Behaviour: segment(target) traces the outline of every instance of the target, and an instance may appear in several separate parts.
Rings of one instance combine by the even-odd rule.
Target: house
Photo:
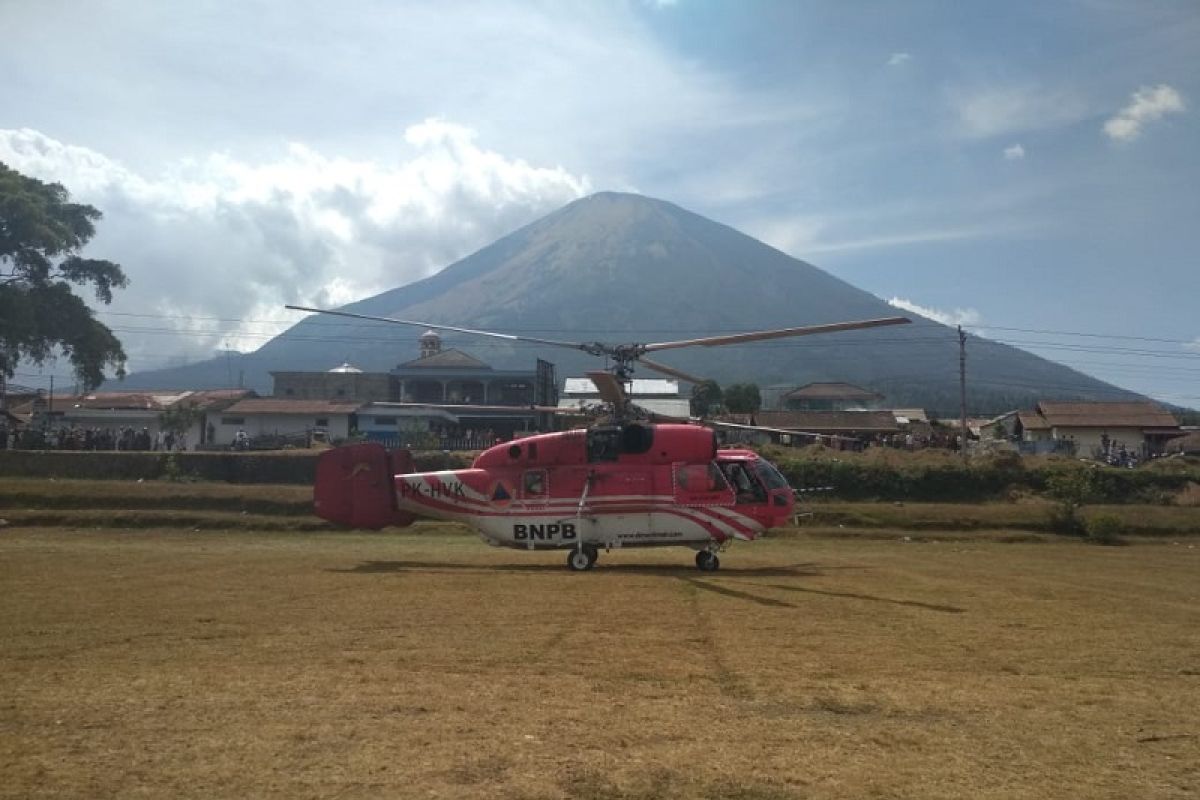
[[[160,416],[174,407],[191,406],[199,412],[181,438],[184,447],[208,444],[214,429],[207,424],[207,416],[243,398],[254,395],[253,391],[245,389],[194,391],[121,391],[95,392],[79,395],[56,395],[47,399],[46,413],[51,431],[63,431],[65,435],[75,431],[92,431],[106,434],[105,440],[118,441],[121,435],[142,434],[142,441],[134,446],[144,447],[146,438],[154,442],[162,429]]]
[[[218,414],[211,415],[208,421],[213,427],[215,445],[231,446],[240,429],[252,438],[265,437],[293,438],[307,443],[313,434],[322,434],[330,441],[348,438],[354,422],[354,417],[363,404],[355,401],[329,400],[302,400],[252,397],[240,400],[230,405]]]
[[[833,411],[876,408],[883,399],[882,395],[855,385],[839,382],[814,382],[785,392],[778,397],[777,406],[780,410],[805,411]]]
[[[1045,442],[1068,443],[1075,454],[1082,457],[1103,458],[1115,452],[1123,452],[1139,458],[1162,454],[1170,440],[1183,435],[1178,422],[1172,414],[1157,404],[1147,401],[1101,402],[1067,402],[1045,401],[1037,404],[1033,411],[1021,411],[1018,415],[1020,434],[1024,442]]]
[[[809,444],[815,437],[807,437],[803,434],[813,434],[840,439],[853,439],[864,442],[883,436],[888,436],[900,433],[901,429],[891,411],[878,410],[874,411],[761,411],[754,414],[735,414],[727,416],[725,420],[739,424],[757,426],[778,431],[767,434],[772,441],[785,444]],[[730,440],[758,440],[764,436],[735,436]]]
[[[626,396],[638,406],[653,414],[685,420],[690,417],[690,399],[681,396],[678,381],[666,379],[632,379],[626,386]],[[602,403],[597,386],[588,378],[566,378],[558,408],[564,410],[582,410]]]

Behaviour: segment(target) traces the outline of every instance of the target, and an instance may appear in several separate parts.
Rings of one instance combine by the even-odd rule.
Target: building
[[[429,329],[419,337],[419,358],[401,363],[388,372],[367,372],[347,362],[326,371],[273,371],[273,396],[279,400],[332,401],[356,403],[364,409],[350,424],[368,438],[391,444],[419,441],[463,449],[476,449],[532,431],[552,429],[552,416],[537,407],[552,407],[558,399],[553,364],[537,359],[534,370],[499,370],[460,349],[445,349],[438,332]],[[388,408],[386,404],[429,404],[423,408],[402,411],[397,407]]]
[[[767,432],[730,433],[726,438],[731,441],[770,441],[783,444],[802,445],[813,443],[814,438],[829,437],[834,441],[853,440],[861,443],[901,433],[901,429],[893,413],[885,410],[869,411],[761,411],[754,414],[730,414],[724,419],[734,423],[772,429]],[[819,436],[804,436],[812,433]]]
[[[626,396],[636,405],[653,414],[685,420],[690,417],[690,400],[680,396],[679,381],[664,379],[633,379],[626,386]],[[564,383],[564,388],[558,407],[564,410],[581,410],[598,405],[602,402],[596,385],[588,378],[567,378]]]
[[[1018,429],[1023,442],[1034,443],[1036,452],[1043,452],[1046,442],[1054,442],[1059,449],[1065,444],[1078,456],[1102,459],[1120,451],[1140,459],[1164,453],[1168,441],[1183,434],[1178,422],[1170,412],[1154,403],[1146,401],[1106,402],[1055,402],[1046,401],[1037,404],[1033,411],[1021,411],[1018,415]]]
[[[386,373],[372,373],[366,372],[344,361],[343,363],[326,371],[273,371],[273,396],[283,399],[308,400],[339,400],[365,402],[394,400],[391,377]]]
[[[226,407],[246,397],[254,396],[254,392],[246,389],[192,391],[123,391],[95,392],[79,395],[57,395],[47,398],[45,408],[46,427],[62,446],[76,448],[85,447],[87,441],[109,443],[121,449],[149,449],[161,444],[162,415],[177,407],[190,407],[199,412],[173,446],[179,449],[188,449],[211,444],[214,431],[210,418]]]
[[[813,382],[783,393],[778,397],[777,406],[778,410],[797,411],[837,411],[857,409],[877,409],[883,399],[882,395],[851,384],[839,382]]]
[[[275,439],[280,442],[306,446],[316,437],[332,442],[347,438],[353,428],[355,415],[363,404],[354,401],[332,400],[303,400],[253,397],[240,400],[209,418],[213,428],[215,445],[223,447],[232,445],[239,431],[243,431],[253,439]]]

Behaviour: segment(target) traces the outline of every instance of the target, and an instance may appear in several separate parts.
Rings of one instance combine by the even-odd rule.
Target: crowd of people
[[[128,426],[117,428],[84,428],[72,426],[52,429],[25,428],[19,431],[11,431],[6,427],[0,427],[0,449],[48,449],[86,451],[152,451],[175,452],[187,450],[189,444],[186,434],[179,434],[169,431],[159,431],[152,433],[145,427],[138,429]]]

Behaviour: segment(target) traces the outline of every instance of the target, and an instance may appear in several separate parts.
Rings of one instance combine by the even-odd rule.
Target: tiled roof
[[[428,368],[455,368],[490,369],[489,365],[460,350],[454,349],[440,351],[435,354],[398,365],[397,369]]]
[[[205,409],[253,395],[254,391],[247,389],[220,389],[212,390],[166,392],[162,391],[97,392],[79,396],[65,395],[55,395],[53,399],[54,408],[59,410],[72,408],[94,410],[129,410],[160,411],[178,403],[193,404]]]
[[[1051,427],[1089,427],[1178,428],[1178,422],[1171,413],[1152,402],[1040,402],[1036,409]]]
[[[1051,426],[1048,422],[1035,411],[1018,411],[1018,418],[1023,428],[1027,430],[1049,430]]]

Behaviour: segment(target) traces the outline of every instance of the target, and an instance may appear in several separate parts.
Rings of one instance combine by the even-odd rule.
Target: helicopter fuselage
[[[675,545],[714,551],[734,539],[751,540],[770,527],[784,523],[793,513],[794,493],[774,467],[750,450],[718,450],[712,430],[692,425],[630,424],[537,435],[497,445],[479,455],[469,469],[417,473],[399,469],[390,476],[390,496],[379,485],[370,502],[387,503],[391,508],[363,518],[372,527],[406,522],[418,516],[464,522],[492,545],[524,549],[613,548]],[[342,455],[339,470],[318,478],[317,513],[329,519],[347,523],[346,480],[377,481],[384,468]]]

